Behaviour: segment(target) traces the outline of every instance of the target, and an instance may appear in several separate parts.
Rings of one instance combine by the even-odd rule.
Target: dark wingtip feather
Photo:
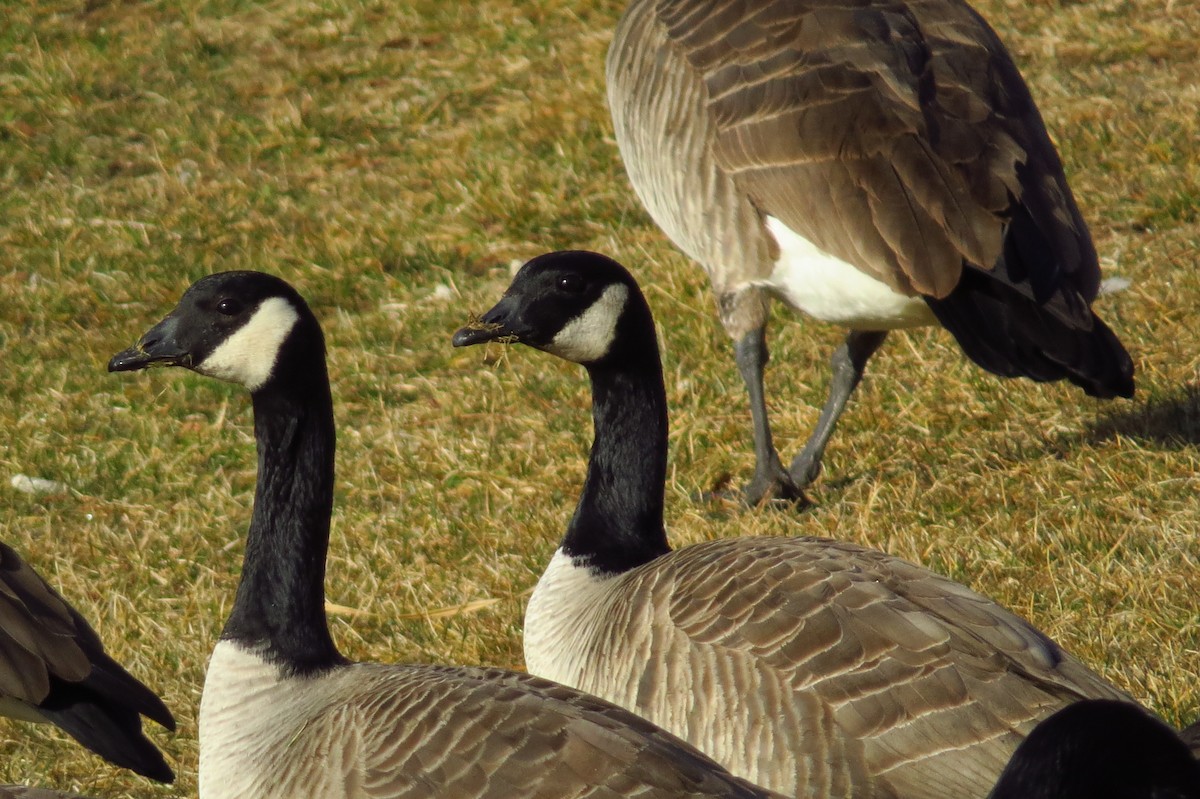
[[[1044,303],[978,269],[966,268],[958,285],[946,298],[925,298],[940,323],[955,337],[966,355],[983,368],[999,376],[1028,378],[1038,382],[1069,381],[1097,398],[1130,397],[1134,394],[1133,361],[1116,336],[1086,305],[1081,297],[1068,297],[1066,288]]]
[[[170,711],[156,693],[134,677],[105,653],[93,653],[93,671],[81,684],[113,705],[118,705],[145,716],[171,732],[176,729],[175,719]]]
[[[146,716],[169,730],[175,730],[175,720],[160,698],[102,651],[91,653],[93,665],[91,673],[81,682],[68,682],[52,677],[51,691],[38,708],[46,717],[73,737],[82,745],[114,764],[160,782],[173,782],[174,775],[156,746],[143,733],[141,716]]]
[[[157,746],[146,737],[142,729],[139,714],[135,711],[110,704],[99,704],[82,699],[77,699],[61,707],[42,707],[41,711],[49,721],[64,730],[82,745],[113,764],[159,782],[170,783],[174,781],[174,775]]]

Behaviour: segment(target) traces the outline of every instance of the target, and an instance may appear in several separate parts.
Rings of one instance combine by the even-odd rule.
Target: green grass
[[[525,349],[452,351],[448,337],[469,313],[487,309],[507,284],[512,263],[556,247],[587,247],[616,255],[640,275],[661,327],[672,419],[668,520],[674,542],[769,533],[831,535],[877,546],[960,579],[1025,614],[1093,666],[1176,722],[1200,713],[1200,512],[1198,508],[1200,228],[1200,97],[1193,78],[1200,13],[1194,4],[979,2],[1020,62],[1058,144],[1108,273],[1132,279],[1132,289],[1101,300],[1101,313],[1136,355],[1140,399],[1103,405],[1068,387],[997,381],[966,362],[944,331],[894,335],[876,361],[831,446],[813,510],[803,514],[695,504],[690,496],[725,479],[743,483],[751,469],[746,401],[702,275],[656,231],[630,191],[613,143],[602,88],[602,55],[623,3],[550,0],[456,4],[433,2],[95,0],[6,5],[0,44],[0,537],[15,546],[94,623],[116,657],[163,694],[181,722],[177,735],[153,733],[179,771],[178,786],[162,789],[107,766],[51,729],[0,721],[0,778],[118,797],[195,795],[197,704],[206,658],[232,597],[255,479],[249,407],[236,389],[178,371],[107,376],[104,362],[162,316],[193,279],[217,270],[258,267],[299,286],[325,324],[340,427],[339,488],[328,583],[329,600],[357,611],[334,617],[335,639],[354,658],[521,666],[519,631],[524,600],[571,512],[590,438],[587,390],[581,370]],[[778,442],[790,457],[815,421],[838,331],[776,315],[769,389]],[[29,497],[7,487],[18,472],[67,482],[69,494]],[[433,614],[475,600],[496,600],[475,613]]]

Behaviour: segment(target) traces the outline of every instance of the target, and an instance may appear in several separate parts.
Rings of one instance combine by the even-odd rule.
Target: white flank
[[[628,288],[622,284],[614,284],[607,287],[598,300],[561,329],[547,348],[550,353],[577,363],[589,363],[600,359],[607,353],[615,337],[617,323],[624,309],[628,296]]]
[[[608,615],[606,610],[611,598],[615,577],[598,575],[589,568],[577,565],[573,559],[558,549],[539,580],[528,602],[524,619],[523,643],[526,666],[530,673],[572,686],[579,686],[584,680],[585,672],[595,670],[597,665],[588,653],[588,640],[598,621]]]
[[[299,319],[299,314],[290,302],[280,297],[272,297],[263,301],[248,322],[221,343],[195,370],[203,374],[242,385],[252,392],[258,390],[270,377],[276,363],[281,346]]]
[[[919,297],[904,296],[853,266],[820,249],[775,218],[768,216],[765,223],[779,245],[780,254],[770,278],[754,284],[770,290],[794,308],[820,320],[859,330],[887,330],[921,326],[933,323],[935,318],[925,302]]]

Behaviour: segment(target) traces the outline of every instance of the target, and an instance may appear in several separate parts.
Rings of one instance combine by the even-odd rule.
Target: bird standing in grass
[[[752,504],[767,498],[799,499],[819,474],[826,445],[869,360],[891,330],[938,324],[949,330],[969,358],[993,374],[1043,381],[1068,380],[1096,398],[1133,396],[1133,362],[1117,338],[1090,308],[1101,281],[1095,250],[1043,121],[1014,63],[989,25],[961,0],[632,0],[618,26],[607,59],[607,90],[617,141],[632,185],[653,218],[678,247],[704,267],[749,395],[757,467],[744,496]],[[829,394],[810,439],[785,470],[773,442],[764,395],[767,307],[772,297],[809,316],[847,329],[846,342],[835,352]]]

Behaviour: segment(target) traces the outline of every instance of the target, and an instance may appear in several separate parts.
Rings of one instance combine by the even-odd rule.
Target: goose
[[[1200,799],[1200,766],[1173,730],[1134,704],[1104,700],[1088,700],[1068,706],[1038,724],[1017,749],[988,799]]]
[[[968,358],[995,375],[1074,383],[1094,398],[1132,397],[1134,364],[1117,338],[1090,308],[1101,284],[1096,251],[1038,111],[1010,55],[988,24],[963,0],[631,0],[618,24],[606,61],[607,94],[618,147],[635,193],[670,240],[704,268],[749,397],[756,465],[743,497],[753,505],[769,498],[804,501],[804,491],[818,476],[827,443],[869,360],[891,330],[939,324],[950,331]],[[810,438],[785,470],[773,443],[764,397],[768,304],[774,298],[809,316],[849,331],[834,355],[828,396]]]
[[[0,714],[19,720],[53,724],[108,762],[161,782],[171,783],[175,776],[157,747],[142,732],[142,715],[173,731],[175,719],[159,697],[109,656],[93,627],[10,546],[0,542]]]
[[[524,655],[528,671],[615,702],[688,741],[739,776],[785,795],[815,799],[957,799],[986,796],[1017,744],[1036,722],[1065,705],[1087,698],[1129,699],[1022,618],[960,584],[911,563],[846,542],[812,538],[745,537],[720,539],[672,550],[662,525],[668,430],[663,375],[652,314],[635,280],[621,264],[595,252],[567,251],[541,255],[522,266],[498,304],[452,336],[455,347],[513,340],[585,366],[591,381],[594,436],[584,486],[564,536],[530,597],[524,620]]]
[[[688,745],[630,713],[598,699],[533,676],[496,669],[352,662],[338,652],[326,623],[323,586],[333,498],[335,431],[322,328],[295,288],[275,276],[238,270],[205,277],[186,290],[177,307],[133,346],[111,358],[111,372],[170,364],[241,385],[251,393],[258,455],[258,479],[240,583],[234,603],[208,665],[199,711],[199,794],[202,799],[399,799],[510,799],[514,797],[734,797],[746,799],[776,796],[735,778]]]

